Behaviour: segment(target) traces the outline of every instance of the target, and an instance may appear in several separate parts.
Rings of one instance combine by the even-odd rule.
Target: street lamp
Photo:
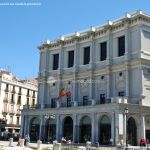
[[[126,107],[124,111],[125,117],[125,136],[126,144],[126,148],[128,146],[127,137],[127,117],[129,110],[128,112],[128,107]]]

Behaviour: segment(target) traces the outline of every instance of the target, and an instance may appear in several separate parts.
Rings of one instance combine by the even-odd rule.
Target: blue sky
[[[150,4],[149,0],[0,0],[0,68],[8,69],[13,72],[16,76],[23,79],[37,76],[39,64],[39,52],[37,46],[43,41],[47,39],[53,39],[57,38],[62,35],[86,29],[91,26],[95,26],[103,24],[108,20],[113,20],[123,16],[126,11],[130,13],[140,9],[145,12],[150,14]],[[26,3],[30,2],[37,3],[42,3],[38,6],[11,6],[9,5],[5,6],[1,4],[5,2],[10,3]]]

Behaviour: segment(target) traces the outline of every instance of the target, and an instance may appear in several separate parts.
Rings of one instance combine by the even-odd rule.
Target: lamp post
[[[124,111],[125,117],[125,137],[126,143],[125,141],[126,144],[126,148],[128,146],[127,135],[127,119],[128,111],[128,107],[126,107]]]

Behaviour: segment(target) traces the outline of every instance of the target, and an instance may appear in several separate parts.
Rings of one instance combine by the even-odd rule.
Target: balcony
[[[23,109],[37,109],[52,108],[58,108],[71,107],[75,107],[80,106],[78,107],[83,106],[81,107],[88,106],[101,105],[105,105],[113,103],[127,103],[128,101],[129,100],[125,97],[117,97],[113,98],[110,98],[102,100],[104,101],[98,100],[94,101],[96,100],[80,101],[70,101],[66,102],[68,101],[63,102],[59,101],[55,101],[57,102],[53,104],[43,104],[29,105],[25,105],[24,104]]]
[[[23,109],[36,109],[41,108],[41,105],[39,104],[35,104],[37,105],[25,105],[24,104]]]
[[[128,101],[129,100],[125,97],[114,97],[116,98],[111,98],[111,103],[127,103]]]

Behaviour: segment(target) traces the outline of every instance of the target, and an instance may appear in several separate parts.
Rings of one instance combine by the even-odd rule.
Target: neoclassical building
[[[13,134],[13,136],[17,136],[20,132],[21,122],[21,109],[23,109],[23,105],[27,104],[31,106],[34,106],[37,102],[37,80],[34,79],[30,80],[21,80],[19,79],[10,72],[5,70],[1,70],[0,73],[0,138],[7,138],[8,136],[8,134]]]
[[[115,21],[109,21],[103,26],[92,27],[84,31],[74,33],[69,35],[63,36],[53,41],[47,41],[39,46],[40,53],[40,57],[38,87],[38,101],[35,108],[26,106],[25,105],[22,111],[22,135],[29,133],[32,140],[40,139],[44,141],[51,141],[55,139],[61,141],[62,136],[73,141],[73,143],[84,143],[89,140],[93,143],[98,142],[103,145],[109,145],[111,140],[113,145],[119,145],[122,138],[125,144],[126,143],[130,145],[138,145],[141,138],[145,138],[150,140],[150,15],[146,14],[141,11],[138,11],[132,14],[125,14],[125,16]]]

